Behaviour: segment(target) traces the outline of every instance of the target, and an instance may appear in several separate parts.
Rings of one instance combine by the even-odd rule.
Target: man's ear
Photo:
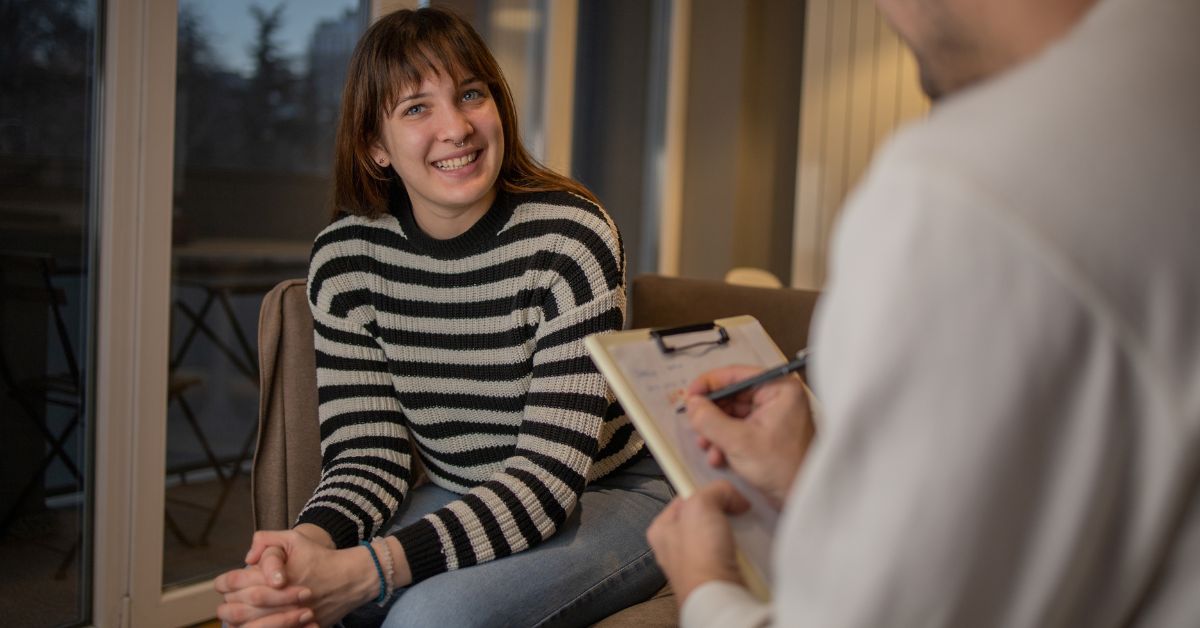
[[[373,161],[381,167],[387,167],[390,163],[390,158],[387,152],[379,142],[374,142],[370,148],[370,154]]]

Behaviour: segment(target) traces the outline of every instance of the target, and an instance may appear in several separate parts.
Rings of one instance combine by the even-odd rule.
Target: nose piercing
[[[460,141],[455,143],[455,147],[456,147],[460,148],[464,146],[465,142],[466,141]]]

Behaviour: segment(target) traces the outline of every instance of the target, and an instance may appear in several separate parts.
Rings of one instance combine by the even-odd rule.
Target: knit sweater
[[[624,259],[616,226],[603,210],[578,196],[557,193],[499,194],[493,207],[465,233],[448,240],[431,239],[418,228],[407,203],[397,203],[390,214],[374,219],[346,215],[319,234],[312,253],[308,289],[314,318],[323,476],[296,523],[314,523],[328,532],[339,548],[378,534],[404,499],[411,480],[410,440],[416,446],[431,482],[464,496],[396,533],[416,582],[448,570],[469,566],[525,550],[550,537],[571,513],[586,485],[618,468],[642,450],[643,443],[588,356],[582,340],[589,334],[621,329],[625,317]]]

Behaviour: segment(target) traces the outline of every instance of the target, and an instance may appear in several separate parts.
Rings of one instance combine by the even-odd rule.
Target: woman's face
[[[504,137],[498,109],[485,83],[476,77],[468,76],[457,84],[448,72],[430,73],[417,88],[404,91],[394,110],[386,112],[380,139],[372,146],[372,157],[383,167],[391,166],[403,180],[418,219],[433,217],[471,224],[488,210],[493,202],[504,150]]]

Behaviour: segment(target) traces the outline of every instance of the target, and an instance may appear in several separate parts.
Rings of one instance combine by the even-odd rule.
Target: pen
[[[794,360],[762,372],[757,375],[708,393],[704,396],[711,401],[717,401],[728,397],[778,378],[805,368],[809,353],[806,348],[797,352]],[[681,406],[675,412],[684,413],[685,407]]]

